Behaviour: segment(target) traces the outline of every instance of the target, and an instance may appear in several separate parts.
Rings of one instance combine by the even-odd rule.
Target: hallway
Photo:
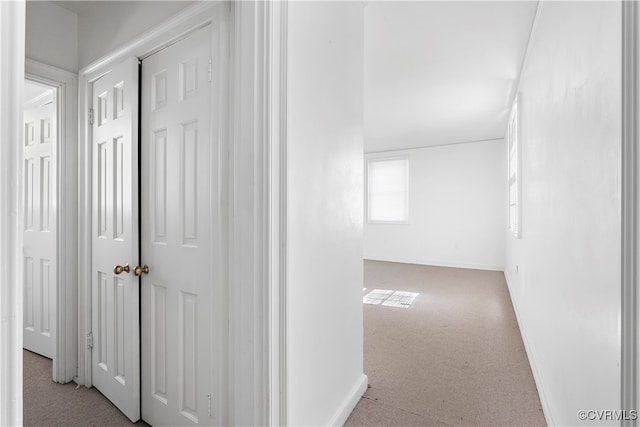
[[[401,290],[419,294],[408,308],[364,304],[365,373],[369,379],[369,388],[346,423],[347,426],[376,425],[394,426],[501,425],[542,426],[545,422],[536,388],[515,317],[503,273],[499,272],[436,267],[364,260],[365,295],[373,289]]]

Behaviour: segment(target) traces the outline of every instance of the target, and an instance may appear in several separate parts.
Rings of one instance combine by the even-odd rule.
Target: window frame
[[[410,223],[410,171],[410,162],[408,156],[388,156],[384,157],[371,157],[366,159],[365,170],[365,209],[366,207],[365,218],[367,224],[407,225]],[[402,160],[406,162],[405,180],[406,184],[405,191],[405,198],[406,220],[372,220],[370,214],[371,210],[370,171],[370,164],[373,163],[389,161],[397,161]]]
[[[520,239],[522,235],[521,206],[521,159],[520,114],[519,107],[521,95],[519,93],[513,102],[507,126],[506,138],[507,158],[507,207],[508,229],[515,238]],[[512,215],[512,209],[516,212]]]

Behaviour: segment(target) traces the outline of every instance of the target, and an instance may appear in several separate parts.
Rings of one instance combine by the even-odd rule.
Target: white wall
[[[192,1],[101,1],[99,2],[89,2],[88,6],[80,11],[80,16],[78,29],[79,35],[79,65],[81,69],[105,55],[127,43],[132,39],[151,29],[193,3]]]
[[[76,73],[78,70],[78,16],[74,13],[60,7],[50,2],[40,1],[29,1],[26,5],[26,57],[37,61]]]
[[[343,423],[366,388],[366,378],[363,374],[362,252],[363,204],[363,136],[362,125],[363,91],[363,4],[354,2],[290,2],[288,8],[288,134],[288,179],[288,276],[288,373],[288,425],[323,425]]]
[[[581,409],[618,409],[620,404],[620,231],[621,195],[620,191],[621,119],[621,25],[619,2],[544,2],[530,48],[528,61],[521,79],[520,118],[522,164],[522,239],[517,241],[508,233],[506,272],[511,293],[548,422],[558,425],[581,425],[576,413]],[[587,420],[584,425],[605,424]]]
[[[502,270],[504,265],[504,231],[506,227],[506,151],[504,139],[491,141],[441,146],[381,153],[366,154],[365,159],[400,156],[407,157],[409,161],[409,224],[397,224],[365,223],[364,234],[364,259],[370,259],[422,264],[472,268]]]

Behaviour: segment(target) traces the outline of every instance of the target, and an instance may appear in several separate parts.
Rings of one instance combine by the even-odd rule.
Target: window
[[[367,199],[368,203],[367,216],[368,222],[397,223],[404,223],[408,222],[408,159],[404,158],[395,158],[391,159],[370,159],[367,163]]]
[[[507,133],[508,161],[509,199],[509,230],[519,239],[520,233],[519,184],[518,164],[519,160],[518,153],[519,149],[518,138],[518,100],[516,97],[508,124]]]

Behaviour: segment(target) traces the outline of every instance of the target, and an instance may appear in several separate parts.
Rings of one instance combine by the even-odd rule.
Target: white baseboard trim
[[[366,260],[378,261],[395,262],[400,263],[424,265],[457,268],[481,270],[494,271],[504,271],[504,266],[489,265],[481,264],[472,264],[442,261],[395,257],[386,257],[368,256],[366,255],[362,257]]]
[[[343,404],[328,424],[330,426],[343,426],[362,396],[366,391],[368,383],[368,378],[365,374],[361,374]]]
[[[513,297],[513,290],[509,275],[505,270],[505,277],[509,291],[510,297],[518,325],[532,372],[541,403],[544,417],[547,425],[552,426],[556,425],[554,421],[544,388],[542,377],[539,370],[536,361],[535,353],[529,342],[524,325],[521,320],[517,305]]]

